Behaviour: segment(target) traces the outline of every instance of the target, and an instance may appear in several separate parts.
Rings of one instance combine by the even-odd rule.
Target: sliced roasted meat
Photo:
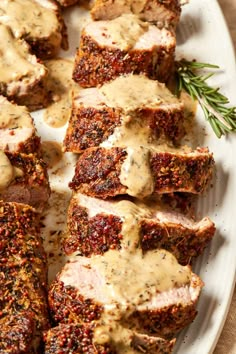
[[[61,324],[46,332],[44,337],[45,345],[45,354],[70,354],[73,350],[73,354],[115,354],[122,353],[121,348],[113,346],[108,343],[101,345],[93,343],[94,329],[95,326],[88,324]],[[131,341],[131,347],[129,351],[131,353],[165,354],[172,353],[172,349],[175,341],[173,340],[169,341],[161,338],[138,334],[130,331]]]
[[[139,146],[123,148],[118,147],[106,148],[90,148],[80,155],[77,161],[74,178],[70,184],[70,188],[91,196],[99,197],[104,199],[118,195],[127,194],[142,199],[153,194],[169,193],[176,192],[185,192],[197,194],[203,192],[212,176],[213,167],[214,163],[213,156],[206,148],[199,148],[195,150],[187,149],[175,149],[167,151],[160,149],[150,149]]]
[[[174,59],[176,40],[173,32],[166,29],[160,29],[155,26],[139,20],[137,16],[133,15],[123,15],[120,17],[110,21],[94,21],[87,24],[81,34],[80,45],[76,55],[73,75],[73,79],[83,87],[92,87],[110,81],[118,76],[130,73],[138,74],[142,73],[151,78],[158,79],[164,83],[170,75]]]
[[[33,120],[29,112],[26,107],[16,105],[10,102],[4,97],[0,95],[0,149],[3,150],[13,152],[31,153],[38,152],[40,144],[40,139],[37,135]]]
[[[142,251],[137,249],[136,240],[131,239],[126,249],[108,251],[102,256],[98,255],[90,257],[78,257],[66,264],[51,286],[49,293],[49,303],[54,320],[63,323],[80,322],[97,324],[94,336],[94,342],[98,344],[102,334],[112,342],[124,341],[126,345],[130,345],[130,333],[125,330],[130,329],[142,334],[160,336],[168,339],[175,335],[178,331],[191,322],[196,317],[196,310],[195,306],[202,287],[202,282],[191,270],[189,266],[182,266],[178,264],[176,258],[170,253],[164,250],[153,250],[143,255]]]
[[[92,16],[95,20],[110,20],[122,15],[126,13],[132,13],[137,15],[143,20],[153,22],[161,27],[166,26],[164,27],[170,26],[175,27],[179,20],[181,11],[180,2],[179,0],[169,0],[165,1],[159,0],[139,0],[135,1],[131,0],[95,0],[94,5],[91,12]]]
[[[38,62],[36,56],[30,54],[30,49],[27,43],[23,40],[15,38],[10,30],[7,26],[0,24],[0,50],[1,54],[0,61],[0,94],[13,100],[18,104],[27,106],[32,110],[45,106],[48,100],[44,86],[44,81],[47,75],[47,70],[44,65]]]
[[[165,85],[141,75],[132,75],[121,76],[99,88],[89,88],[82,90],[73,99],[71,116],[64,141],[65,151],[79,152],[90,147],[100,146],[129,146],[134,144],[145,145],[155,144],[158,139],[164,137],[177,144],[184,135],[183,119],[183,105],[165,86]]]
[[[1,328],[0,341],[0,350],[2,353],[23,354],[36,353],[35,346],[37,347],[42,339],[42,333],[49,328],[49,321],[46,298],[47,278],[47,266],[46,255],[43,249],[42,243],[37,226],[38,220],[38,215],[31,207],[21,204],[0,202],[0,242],[1,246],[0,253],[0,324]]]
[[[210,241],[214,235],[215,229],[214,223],[207,217],[197,222],[187,217],[180,213],[164,209],[160,202],[150,202],[145,204],[137,201],[123,200],[101,200],[77,193],[72,197],[68,211],[68,233],[65,238],[64,245],[65,253],[70,254],[76,252],[89,257],[93,254],[102,254],[110,249],[121,249],[126,243],[131,232],[136,232],[139,243],[144,252],[152,249],[161,248],[165,249],[173,253],[180,263],[184,265],[189,264],[192,258],[199,256]]]
[[[58,6],[53,1],[49,0],[5,0],[0,2],[0,23],[10,27],[16,39],[25,39],[29,44],[34,54],[43,59],[56,56],[60,48],[67,49],[68,45],[64,22],[60,14]]]
[[[30,205],[40,210],[44,207],[48,200],[50,194],[50,190],[46,166],[42,159],[38,158],[32,154],[25,154],[0,151],[0,199],[1,199],[7,202],[16,202]]]

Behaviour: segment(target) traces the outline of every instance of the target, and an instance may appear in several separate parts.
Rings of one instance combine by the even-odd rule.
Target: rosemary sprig
[[[228,132],[236,131],[236,107],[228,107],[229,99],[221,93],[220,94],[219,88],[214,88],[209,86],[206,81],[212,76],[213,76],[215,72],[204,75],[196,73],[200,69],[218,69],[219,67],[215,65],[182,59],[182,60],[176,62],[177,90],[178,95],[183,89],[194,99],[198,101],[204,113],[205,118],[210,124],[217,137],[219,138]]]

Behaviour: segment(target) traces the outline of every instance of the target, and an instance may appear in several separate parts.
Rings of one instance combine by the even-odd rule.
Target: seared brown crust
[[[30,347],[32,350],[33,342],[37,336],[39,341],[43,330],[49,329],[49,322],[46,297],[47,277],[47,264],[46,255],[43,249],[42,242],[36,225],[38,216],[34,209],[22,204],[0,202],[0,309],[0,325],[4,323],[5,327],[1,327],[0,348],[9,347],[13,350],[8,353],[30,353]],[[2,335],[4,330],[6,335]],[[15,334],[14,338],[11,336]]]
[[[213,223],[206,231],[202,232],[200,230],[194,231],[193,229],[185,227],[179,224],[169,223],[159,223],[154,221],[146,220],[141,220],[141,246],[144,252],[146,251],[158,248],[163,248],[170,252],[174,254],[180,264],[185,265],[191,263],[192,258],[197,257],[201,254],[213,237],[215,232],[215,227]]]
[[[65,138],[63,143],[65,151],[68,151],[77,153],[91,147],[97,147],[111,135],[114,133],[114,129],[121,124],[122,118],[122,113],[119,109],[111,108],[105,105],[101,108],[85,107],[81,105],[79,108],[73,101],[72,107],[72,111]],[[173,108],[168,110],[160,107],[155,109],[141,108],[137,114],[141,119],[146,121],[147,126],[149,126],[153,135],[153,140],[158,139],[161,135],[177,144],[184,135],[183,118],[183,114],[182,110]]]
[[[150,335],[156,334],[155,335],[169,339],[180,330],[188,324],[191,323],[197,314],[195,300],[185,305],[176,303],[177,304],[167,305],[159,309],[155,309],[138,310],[134,312],[127,318],[122,319],[121,322],[124,326],[133,330]],[[56,322],[67,323],[91,323],[96,323],[99,319],[103,311],[103,306],[90,299],[86,299],[80,294],[78,289],[71,286],[64,287],[63,283],[57,280],[56,280],[50,288],[49,293],[49,303],[52,316]],[[200,285],[197,279],[196,288]]]
[[[162,82],[166,82],[171,72],[172,64],[173,66],[175,48],[173,47],[168,49],[161,45],[158,50],[151,48],[146,50],[142,49],[142,50],[133,49],[128,51],[100,45],[84,31],[81,35],[80,45],[76,55],[73,74],[73,79],[83,87],[93,87],[104,83],[110,81],[118,76],[130,73],[139,74],[143,74],[152,79],[157,79]]]
[[[66,286],[60,281],[55,280],[50,287],[48,299],[49,303],[49,306],[53,320],[57,323],[89,323],[99,319],[101,315],[103,308],[101,304],[96,304],[90,299],[86,299],[81,295],[78,292],[74,287],[70,286]]]
[[[89,324],[76,324],[62,324],[47,331],[44,336],[45,346],[44,354],[92,354],[115,354],[116,352],[111,349],[108,344],[103,346],[94,344],[93,341],[93,330],[94,326]]]
[[[154,193],[161,194],[161,193],[184,192],[199,194],[204,191],[212,175],[212,171],[214,163],[213,156],[205,149],[198,149],[197,152],[204,152],[204,154],[188,155],[175,154],[167,152],[150,152],[150,165],[154,180],[155,185],[154,189]],[[79,158],[76,165],[75,174],[72,181],[69,185],[71,189],[79,191],[88,195],[98,197],[103,199],[126,193],[128,188],[121,184],[119,177],[121,172],[121,167],[127,154],[126,149],[114,147],[109,149],[101,148],[95,148],[87,149]]]
[[[153,173],[155,182],[155,186],[154,188],[157,193],[165,193],[181,191],[184,192],[188,192],[198,194],[204,191],[212,175],[212,170],[214,163],[213,155],[209,153],[207,149],[197,149],[198,152],[204,152],[209,154],[198,156],[176,156],[167,152],[159,153],[151,153],[151,169]]]
[[[65,239],[63,244],[65,252],[68,254],[75,252],[79,252],[85,256],[90,256],[94,254],[102,254],[110,249],[120,249],[122,246],[122,219],[118,216],[106,213],[100,213],[90,218],[86,207],[80,206],[76,200],[72,198],[68,211],[68,228],[69,232]],[[162,248],[174,254],[180,264],[185,265],[191,263],[192,258],[199,256],[210,241],[214,235],[215,227],[213,223],[204,230],[189,228],[178,223],[170,222],[163,222],[153,219],[141,219],[139,223],[140,227],[140,245],[144,252],[153,249]]]
[[[122,221],[118,216],[102,214],[98,214],[91,218],[90,219],[86,208],[82,207],[72,200],[68,212],[68,224],[69,234],[67,235],[63,245],[66,254],[70,254],[76,251],[85,256],[89,256],[93,254],[102,254],[110,249],[118,249],[120,248]]]
[[[34,313],[29,311],[19,312],[19,314],[14,314],[14,316],[5,317],[0,320],[1,331],[0,334],[0,352],[6,354],[34,354],[35,352],[32,347],[32,339],[34,335],[35,330],[35,326]]]
[[[70,119],[65,138],[63,143],[65,151],[75,152],[79,152],[88,148],[91,147],[99,146],[101,142],[105,140],[113,133],[116,126],[120,124],[121,118],[118,110],[105,106],[102,108],[96,108],[88,107],[90,108],[82,107],[79,110],[76,106],[73,101],[72,106],[72,111]]]
[[[21,203],[28,204],[38,209],[42,209],[47,202],[50,195],[50,189],[47,172],[46,165],[42,159],[38,158],[32,154],[27,155],[25,154],[6,152],[6,154],[10,161],[13,166],[19,168],[24,174],[15,178],[11,183],[5,190],[0,192],[0,198],[7,202],[16,202]]]
[[[104,198],[121,194],[125,194],[127,188],[120,183],[119,177],[122,163],[123,163],[127,153],[124,148],[116,148],[106,149],[101,148],[87,149],[79,158],[76,167],[75,174],[72,181],[69,185],[70,188],[74,190],[79,190],[88,195]]]
[[[38,154],[39,153],[40,145],[41,140],[39,136],[36,135],[36,133],[33,133],[31,137],[26,140],[18,143],[16,149],[13,151],[9,149],[9,145],[7,145],[7,141],[6,140],[6,144],[2,145],[2,141],[0,141],[0,149],[5,151],[9,151],[18,153],[22,153],[27,154],[34,153]],[[8,134],[11,136],[15,135],[15,129],[8,129]]]
[[[173,338],[178,332],[193,321],[197,315],[197,311],[193,303],[186,306],[175,304],[176,305],[167,306],[158,310],[137,311],[127,318],[127,325],[132,322],[133,326],[133,329],[139,330],[143,333],[150,335],[160,336],[164,338],[169,339]]]

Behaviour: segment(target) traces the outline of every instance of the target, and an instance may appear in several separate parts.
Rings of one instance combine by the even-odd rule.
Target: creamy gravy
[[[132,253],[125,251],[112,251],[106,252],[104,256],[92,257],[92,268],[97,269],[100,274],[105,274],[105,280],[102,293],[106,295],[105,309],[100,322],[94,334],[94,342],[101,342],[100,336],[102,331],[102,339],[106,341],[109,337],[109,342],[114,343],[118,353],[137,353],[131,346],[131,341],[134,334],[133,330],[128,330],[122,326],[122,319],[126,318],[140,306],[144,309],[159,292],[164,292],[176,287],[189,285],[191,277],[191,272],[189,267],[184,267],[178,264],[176,258],[171,254],[164,250],[160,250],[150,251],[143,256],[141,249],[136,249]]]
[[[30,62],[30,56],[28,47],[25,43],[20,40],[16,40],[12,35],[9,29],[5,26],[0,24],[0,39],[1,37],[0,46],[1,57],[0,62],[0,81],[6,83],[10,83],[13,81],[19,81],[23,79],[30,80],[30,77],[35,76],[38,70],[40,71],[44,67],[38,64]]]
[[[56,41],[60,40],[61,36],[58,30],[58,20],[55,12],[49,7],[44,6],[40,4],[40,1],[28,0],[0,0],[0,22],[10,27],[12,30],[16,38],[28,37],[29,33],[31,38],[41,38],[48,37],[50,34],[51,36],[50,40],[54,39]],[[1,36],[1,41],[5,38]],[[17,67],[19,64],[17,62]]]
[[[149,24],[141,21],[137,16],[130,14],[125,14],[110,21],[99,22],[99,25],[102,26],[102,32],[103,30],[102,36],[110,39],[111,45],[117,46],[122,50],[127,50],[134,47],[139,38],[148,30]]]
[[[121,124],[115,127],[113,134],[110,135],[107,140],[106,140],[99,145],[104,147],[121,146],[119,147],[134,146],[148,146],[154,144],[153,133],[145,120],[137,115],[130,116],[130,119],[127,119],[125,115],[121,118]]]
[[[76,94],[79,90],[79,86],[72,79],[73,61],[64,59],[55,59],[44,62],[49,71],[49,74],[47,82],[47,90],[51,93],[53,93],[52,99],[53,103],[48,106],[44,113],[44,120],[48,125],[52,127],[57,128],[64,126],[68,120],[70,116],[71,110],[71,95],[73,90]]]
[[[0,129],[15,129],[24,127],[25,128],[33,128],[33,125],[31,117],[26,107],[13,104],[3,97],[0,97]]]
[[[126,148],[127,156],[123,164],[122,164],[120,176],[119,176],[121,183],[127,187],[127,194],[141,199],[152,194],[154,189],[154,183],[152,174],[150,168],[150,150],[141,146],[136,148],[128,147]]]
[[[71,283],[78,272],[83,273],[83,268],[87,270],[81,277],[85,282],[89,280],[89,284],[85,285],[86,289],[79,284],[79,292],[86,297],[93,291],[96,293],[96,288],[101,289],[100,293],[104,296],[101,300],[104,310],[95,330],[94,341],[98,343],[112,342],[115,343],[118,353],[135,353],[130,346],[133,332],[122,327],[122,321],[128,318],[135,310],[139,309],[152,308],[152,299],[154,299],[162,292],[169,291],[174,288],[189,286],[191,279],[191,271],[189,267],[179,265],[175,257],[170,253],[164,250],[156,250],[143,254],[141,249],[134,248],[130,246],[119,251],[113,250],[106,252],[103,256],[97,255],[85,260],[77,267],[76,262],[72,267],[74,274],[71,275],[71,267],[69,267],[69,272],[67,275],[67,268],[64,269],[63,274],[60,278],[65,286],[70,285],[77,287],[75,282]],[[98,275],[102,274],[102,280]],[[96,285],[93,285],[94,280]]]
[[[62,152],[62,148],[60,144],[58,142],[52,141],[43,141],[42,144],[42,148],[43,158],[44,160],[47,164],[48,168],[52,168],[53,167],[61,160],[63,156]]]
[[[11,162],[10,161],[6,155],[1,149],[0,151],[0,191],[2,191],[10,185],[10,184],[16,177],[21,176],[23,175],[23,171],[20,169],[16,167],[12,166]]]
[[[120,76],[113,81],[105,84],[98,90],[104,95],[105,104],[111,107],[117,108],[121,108],[124,112],[128,113],[139,109],[143,107],[151,108],[159,106],[164,101],[165,103],[172,102],[179,102],[164,85],[153,80],[149,79],[143,75],[129,75],[125,76]]]

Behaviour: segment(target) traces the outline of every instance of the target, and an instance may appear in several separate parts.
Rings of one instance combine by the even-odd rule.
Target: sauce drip
[[[44,160],[47,164],[48,168],[51,168],[55,166],[62,158],[63,157],[61,145],[57,142],[53,141],[46,141],[42,142],[42,148],[43,158]]]
[[[126,148],[127,156],[124,162],[121,167],[121,172],[119,177],[122,184],[127,187],[127,194],[141,199],[152,194],[154,189],[154,182],[152,174],[150,168],[150,150],[141,146],[136,148],[128,147]]]
[[[45,62],[46,67],[49,69],[49,75],[47,83],[47,89],[52,96],[53,103],[48,106],[44,112],[44,119],[45,123],[54,128],[59,128],[65,125],[70,117],[71,109],[71,99],[72,91],[79,91],[78,84],[74,83],[72,79],[73,63],[71,60],[61,59],[53,59]]]

